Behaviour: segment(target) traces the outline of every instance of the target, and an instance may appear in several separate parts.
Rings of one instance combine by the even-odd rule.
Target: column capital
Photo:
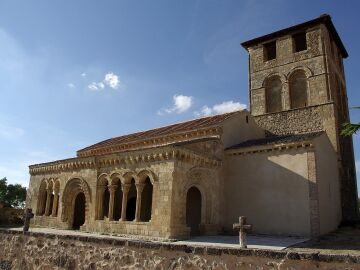
[[[121,188],[124,194],[126,191],[126,194],[129,190],[131,186],[131,184],[122,184]]]
[[[138,192],[142,192],[145,186],[145,183],[138,183],[137,185],[136,183],[136,188]]]
[[[104,193],[106,188],[106,185],[98,185],[97,188],[100,193]]]
[[[107,188],[109,188],[109,192],[112,193],[113,193],[117,190],[118,186],[119,185],[111,185]]]

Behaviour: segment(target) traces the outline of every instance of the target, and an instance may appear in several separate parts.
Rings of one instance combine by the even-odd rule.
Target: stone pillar
[[[98,193],[97,206],[98,204],[97,213],[97,220],[102,219],[104,218],[103,207],[104,194],[105,190],[105,186],[98,186]]]
[[[59,193],[55,193],[54,197],[53,206],[52,212],[52,216],[55,217],[57,216],[58,203],[59,197]]]
[[[49,216],[50,214],[50,203],[51,191],[49,190],[47,190],[46,203],[45,212],[45,216]]]
[[[290,91],[289,85],[286,81],[285,83],[283,83],[282,100],[283,110],[289,110],[291,108]]]
[[[135,221],[135,222],[139,222],[140,220],[141,208],[142,192],[144,188],[145,185],[142,183],[140,184],[136,184],[137,193],[136,204]]]
[[[123,196],[122,199],[122,206],[121,217],[121,221],[126,221],[126,211],[127,207],[128,193],[130,189],[131,184],[123,184],[122,187]]]
[[[115,194],[117,187],[117,185],[113,185],[109,186],[109,193],[110,193],[108,215],[109,221],[113,221],[114,219],[114,208]]]

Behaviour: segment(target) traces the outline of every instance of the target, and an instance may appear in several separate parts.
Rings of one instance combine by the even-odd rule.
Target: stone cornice
[[[122,153],[104,156],[97,158],[97,164],[101,167],[113,166],[115,165],[122,166],[133,165],[144,162],[161,162],[173,160],[178,160],[191,163],[195,165],[201,165],[209,167],[216,167],[221,165],[221,161],[203,156],[190,150],[186,149],[176,146],[166,146],[164,147],[152,149],[152,151],[146,150],[136,152],[132,152]]]
[[[55,173],[80,169],[87,169],[104,167],[115,166],[125,166],[146,162],[161,162],[173,160],[178,160],[190,163],[195,165],[209,167],[217,167],[221,165],[221,161],[203,156],[190,150],[175,146],[166,146],[157,148],[144,150],[140,151],[135,151],[85,158],[75,158],[62,160],[29,166],[30,172],[31,175]]]
[[[318,107],[320,107],[328,105],[332,105],[336,104],[332,101],[328,101],[330,102],[325,102],[320,104],[310,105],[305,107],[289,109],[281,111],[276,112],[264,113],[257,115],[253,115],[254,118],[259,118],[273,115],[284,114],[301,111],[312,110],[310,109],[315,109]]]
[[[77,152],[77,157],[83,157],[96,156],[108,154],[118,153],[120,152],[140,150],[163,146],[180,142],[197,139],[216,137],[220,136],[222,133],[222,128],[218,126],[213,127],[200,129],[168,135],[162,136],[153,137],[148,139],[135,141],[116,145],[111,145],[98,148],[81,150]]]
[[[299,142],[285,143],[268,145],[254,146],[246,147],[235,149],[230,149],[225,151],[226,155],[232,156],[237,155],[243,155],[261,153],[266,153],[278,151],[287,151],[295,149],[299,149],[302,148],[311,150],[314,149],[314,145],[312,141],[301,141],[303,142]]]
[[[61,160],[39,164],[31,165],[29,166],[29,170],[31,175],[39,174],[54,173],[52,172],[66,171],[79,169],[90,168],[94,168],[96,165],[96,161],[94,157],[90,158],[73,158]]]

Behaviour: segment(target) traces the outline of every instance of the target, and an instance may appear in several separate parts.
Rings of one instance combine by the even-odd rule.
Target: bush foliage
[[[4,206],[8,207],[19,208],[24,208],[25,206],[26,194],[26,188],[21,186],[20,184],[8,184],[6,178],[2,178],[1,180],[0,178],[0,202],[4,204]]]

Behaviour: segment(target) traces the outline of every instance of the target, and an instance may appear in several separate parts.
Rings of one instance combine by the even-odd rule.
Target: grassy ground
[[[289,247],[287,250],[291,250],[300,252],[305,251],[319,252],[325,254],[349,254],[360,255],[360,225],[355,227],[344,227],[332,233],[322,236],[316,240],[312,240]]]

